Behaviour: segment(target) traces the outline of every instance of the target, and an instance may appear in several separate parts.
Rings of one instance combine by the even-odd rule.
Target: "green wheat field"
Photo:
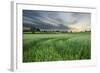
[[[48,61],[57,61],[70,60],[74,60],[89,59],[91,58],[91,43],[90,32],[81,32],[77,33],[64,33],[54,34],[56,33],[48,34],[43,34],[45,33],[41,34],[40,33],[32,34],[24,33],[23,36],[23,62],[33,62]]]

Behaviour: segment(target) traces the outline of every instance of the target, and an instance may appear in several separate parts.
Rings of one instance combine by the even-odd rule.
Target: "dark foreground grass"
[[[58,61],[65,60],[74,60],[89,59],[91,58],[91,46],[90,33],[70,33],[70,34],[65,33],[63,34],[24,34],[23,37],[23,62],[32,62],[47,61],[56,61],[60,60]]]

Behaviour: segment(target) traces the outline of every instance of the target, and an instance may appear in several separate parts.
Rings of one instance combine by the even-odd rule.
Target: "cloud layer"
[[[65,29],[69,31],[83,31],[90,30],[91,18],[91,14],[90,13],[86,13],[72,12],[67,12],[53,11],[43,11],[29,10],[23,10],[23,23],[30,24],[31,24],[36,27],[42,28],[42,26],[45,26],[45,28],[52,29],[58,28],[57,29],[59,28],[60,29]]]

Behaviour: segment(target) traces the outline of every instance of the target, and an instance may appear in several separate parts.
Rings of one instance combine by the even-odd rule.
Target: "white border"
[[[28,70],[43,69],[49,69],[60,68],[73,67],[88,66],[92,66],[96,65],[97,62],[96,61],[97,57],[96,59],[96,51],[95,44],[96,42],[94,36],[95,38],[95,32],[96,16],[96,9],[93,7],[81,7],[67,6],[59,5],[61,6],[57,5],[43,5],[39,4],[25,3],[19,3],[14,2],[13,4],[13,8],[12,8],[14,12],[12,12],[13,18],[12,16],[13,21],[12,19],[12,24],[14,24],[12,29],[13,33],[11,34],[13,34],[12,38],[13,36],[12,51],[12,63],[11,68],[13,71]],[[91,28],[92,32],[91,37],[91,60],[82,60],[66,61],[62,61],[46,62],[40,62],[26,63],[22,63],[22,11],[23,9],[32,10],[42,10],[57,11],[78,12],[87,12],[91,13]]]

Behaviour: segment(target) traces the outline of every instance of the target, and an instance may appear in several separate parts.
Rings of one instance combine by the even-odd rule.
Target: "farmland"
[[[44,33],[40,34],[42,33],[37,33],[33,34],[29,33],[24,33],[23,36],[23,62],[33,62],[48,61],[56,61],[71,60],[77,60],[90,59],[91,57],[91,41],[90,32],[79,32],[77,33],[52,33],[48,34]]]

